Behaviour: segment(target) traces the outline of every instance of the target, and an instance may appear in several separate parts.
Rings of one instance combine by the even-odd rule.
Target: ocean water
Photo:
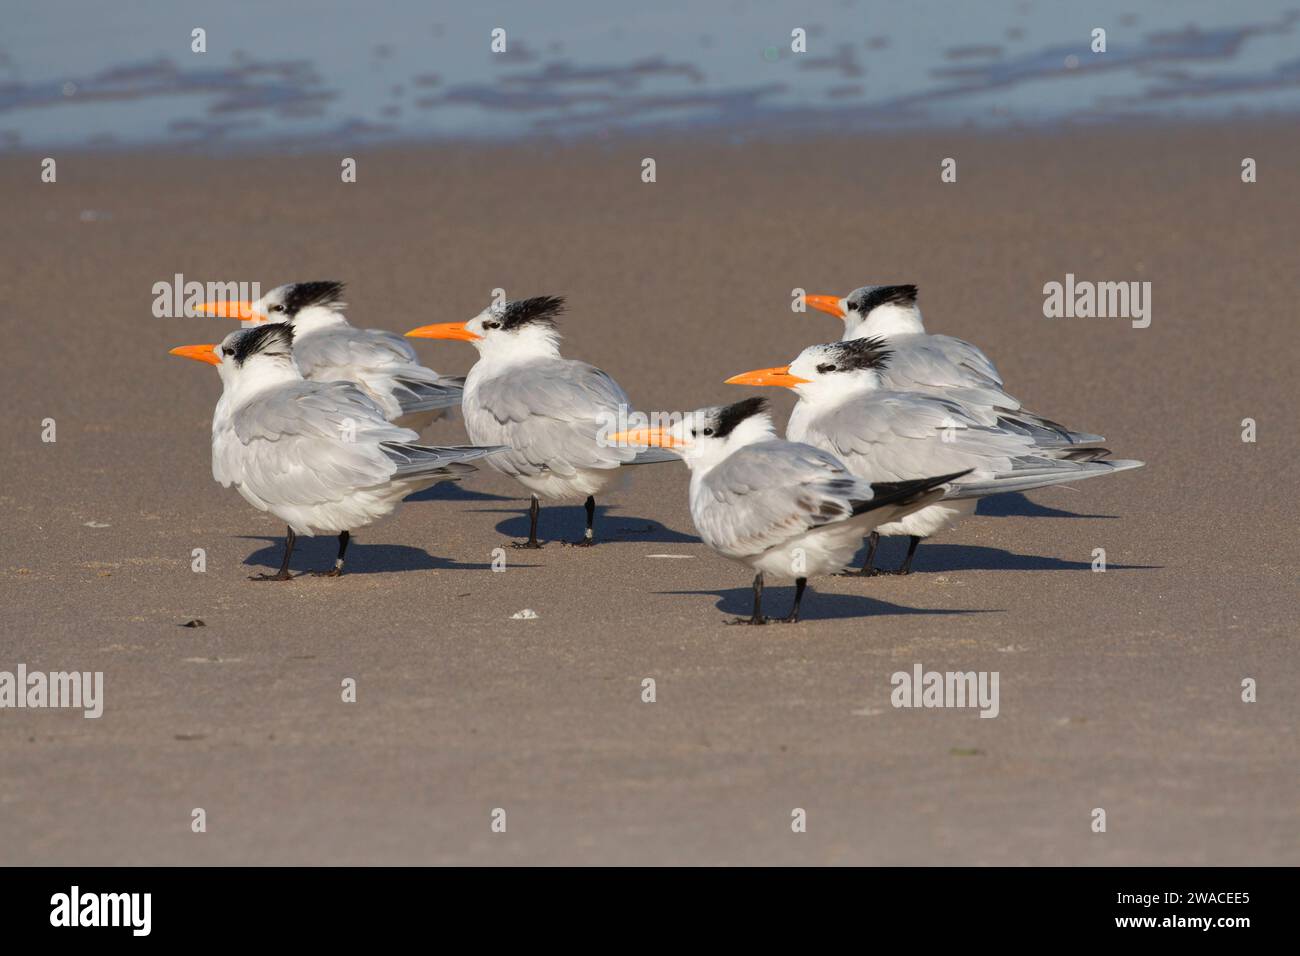
[[[338,143],[594,136],[661,129],[716,131],[730,136],[943,127],[1005,128],[1267,116],[1300,116],[1300,2],[1204,0],[882,0],[659,2],[564,0],[448,4],[410,0],[264,0],[253,2],[6,0],[0,15],[0,149],[174,145],[299,148]],[[1106,30],[1106,52],[1091,49],[1097,28]],[[504,52],[492,52],[493,30],[504,30]],[[795,30],[806,36],[806,51],[791,50]],[[204,30],[205,53],[193,50],[195,29]]]

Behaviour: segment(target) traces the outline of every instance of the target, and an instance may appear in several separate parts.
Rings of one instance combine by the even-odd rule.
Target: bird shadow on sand
[[[511,497],[476,491],[465,487],[460,482],[444,481],[412,494],[403,499],[405,502],[438,501],[466,502],[473,501],[510,501]]]
[[[420,548],[393,544],[368,544],[354,540],[349,545],[346,555],[345,575],[429,570],[491,570],[491,563],[462,563],[449,558],[435,556]],[[337,538],[333,536],[298,537],[290,564],[292,574],[331,569],[337,554]],[[240,536],[246,540],[261,540],[269,543],[244,559],[244,566],[262,567],[275,572],[283,559],[284,537]]]
[[[949,572],[995,570],[1002,571],[1092,571],[1092,561],[1074,561],[1053,557],[1017,553],[997,548],[969,545],[934,544],[923,542],[916,553],[912,566],[913,574],[940,574]],[[875,567],[892,571],[901,565],[906,553],[907,539],[901,537],[893,539],[882,538],[873,562]],[[1107,562],[1106,571],[1161,569],[1160,565],[1120,564]],[[852,567],[860,567],[867,552],[864,547],[856,554]]]
[[[1117,515],[1109,515],[1080,513],[1039,504],[1022,493],[1003,493],[979,499],[975,514],[981,516],[1004,517],[1013,516],[1036,517],[1105,519],[1118,519]]]
[[[800,611],[800,620],[805,621],[903,615],[934,615],[943,616],[994,613],[1003,613],[1002,609],[912,608],[862,595],[820,591],[810,585],[804,596]],[[737,617],[749,617],[753,609],[753,591],[751,585],[722,590],[698,590],[655,592],[668,595],[713,595],[719,598],[715,606],[720,612]],[[763,592],[762,605],[764,613],[770,617],[783,616],[789,612],[793,602],[795,587],[791,586],[766,586]]]
[[[638,541],[658,543],[699,543],[699,537],[675,531],[656,521],[638,516],[609,516],[604,506],[597,504],[595,520],[595,535],[597,544],[607,544],[622,541]],[[545,541],[577,540],[581,538],[587,525],[584,505],[561,505],[549,506],[543,504],[539,518],[538,537]],[[527,539],[529,531],[529,518],[525,504],[520,512],[513,509],[476,509],[483,512],[503,513],[512,515],[496,524],[496,530],[503,535],[519,539]]]

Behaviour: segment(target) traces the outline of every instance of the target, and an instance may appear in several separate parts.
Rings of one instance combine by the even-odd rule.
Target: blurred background
[[[330,0],[210,3],[145,0],[108,4],[54,0],[10,0],[0,43],[0,148],[180,144],[261,146],[284,150],[337,142],[600,136],[627,129],[718,129],[736,137],[809,129],[840,132],[966,126],[989,128],[1294,114],[1300,110],[1300,51],[1295,0],[1257,0],[1241,5],[1209,0],[1095,0],[1086,4],[1027,0],[889,0],[666,2],[612,5],[602,0],[457,4],[402,0],[362,4]],[[805,30],[807,53],[792,53],[792,29]],[[491,32],[505,29],[505,53],[490,52]],[[206,53],[192,52],[192,30],[205,30]],[[1095,28],[1106,30],[1106,53],[1092,51]]]

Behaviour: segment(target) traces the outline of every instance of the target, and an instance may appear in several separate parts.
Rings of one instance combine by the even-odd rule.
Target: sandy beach
[[[946,133],[721,143],[697,136],[505,147],[393,147],[357,154],[357,183],[340,183],[340,154],[60,153],[57,184],[41,183],[39,154],[0,157],[4,197],[5,461],[0,667],[104,672],[104,716],[34,709],[0,713],[0,862],[8,864],[1299,864],[1296,482],[1295,202],[1300,134],[1276,124],[1200,125],[1005,134]],[[345,577],[254,585],[246,576],[277,566],[285,527],[211,480],[209,430],[220,386],[213,370],[168,356],[173,345],[218,341],[234,324],[215,318],[154,318],[152,286],[179,273],[196,281],[344,279],[353,323],[396,330],[475,315],[492,294],[568,296],[564,351],[608,370],[643,409],[684,410],[753,395],[722,381],[840,335],[829,315],[791,313],[791,289],[841,293],[868,282],[917,282],[928,329],[973,340],[995,359],[1011,391],[1042,414],[1106,436],[1117,457],[1144,459],[1147,468],[1070,487],[986,500],[975,518],[921,547],[912,577],[816,579],[796,627],[728,628],[723,621],[748,611],[750,572],[711,553],[694,535],[683,465],[647,465],[601,504],[596,549],[562,547],[582,530],[580,501],[542,510],[543,551],[509,550],[528,530],[522,488],[488,471],[416,495],[391,522],[357,533]],[[890,674],[924,668],[1000,672],[1001,714],[892,708]],[[1151,282],[1152,321],[1043,317],[1043,285],[1066,278]],[[465,343],[420,342],[420,354],[436,370],[463,375],[475,354]],[[333,540],[301,540],[294,571],[328,565]],[[454,420],[430,428],[427,441],[465,441]],[[783,581],[767,597],[783,614],[794,588]],[[1258,183],[1241,182],[1242,157],[1258,161]],[[783,426],[792,396],[768,394]],[[957,159],[957,182],[939,181],[944,157]],[[807,810],[807,833],[791,833],[792,809]],[[656,159],[657,182],[641,182],[642,158]],[[1241,701],[1244,678],[1258,681],[1258,702]],[[507,811],[507,833],[491,832],[493,809]],[[192,809],[206,810],[207,832],[191,832]],[[1091,831],[1093,808],[1106,809],[1107,832]],[[492,572],[493,549],[505,547],[507,571]],[[57,441],[42,442],[42,420],[56,420]],[[356,703],[340,700],[344,679],[356,680]],[[1256,420],[1257,442],[1242,442],[1244,418]],[[643,679],[655,679],[657,701],[642,702]]]

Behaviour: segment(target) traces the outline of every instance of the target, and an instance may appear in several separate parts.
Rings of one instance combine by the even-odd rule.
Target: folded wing
[[[629,409],[627,394],[604,371],[579,361],[560,359],[546,362],[532,363],[480,384],[475,393],[477,402],[465,411],[467,427],[476,441],[508,446],[509,450],[493,459],[510,474],[536,475],[548,469],[567,478],[580,469],[609,469],[632,461],[637,455],[634,449],[614,445],[607,439],[620,429],[620,408],[625,421]]]
[[[725,555],[736,557],[760,553],[819,526],[851,518],[860,502],[872,500],[873,492],[869,484],[854,477],[833,457],[822,450],[798,443],[773,441],[753,444],[741,448],[703,476],[692,502],[693,517],[704,541]]]
[[[1105,448],[1077,446],[1050,429],[1028,427],[1021,421],[992,426],[984,425],[962,404],[915,393],[875,393],[859,402],[846,402],[808,422],[803,438],[836,454],[858,477],[871,481],[896,481],[969,470],[969,474],[952,484],[945,497],[953,498],[975,497],[1002,491],[1020,491],[1107,474],[1140,466],[1136,462],[1099,460],[1109,453]]]
[[[343,382],[321,383],[304,381],[271,390],[236,409],[231,420],[232,427],[213,440],[213,476],[224,485],[235,483],[267,505],[314,505],[341,500],[354,490],[387,484],[399,468],[382,443],[408,443],[418,437],[413,431],[388,424],[379,406],[352,384]]]

